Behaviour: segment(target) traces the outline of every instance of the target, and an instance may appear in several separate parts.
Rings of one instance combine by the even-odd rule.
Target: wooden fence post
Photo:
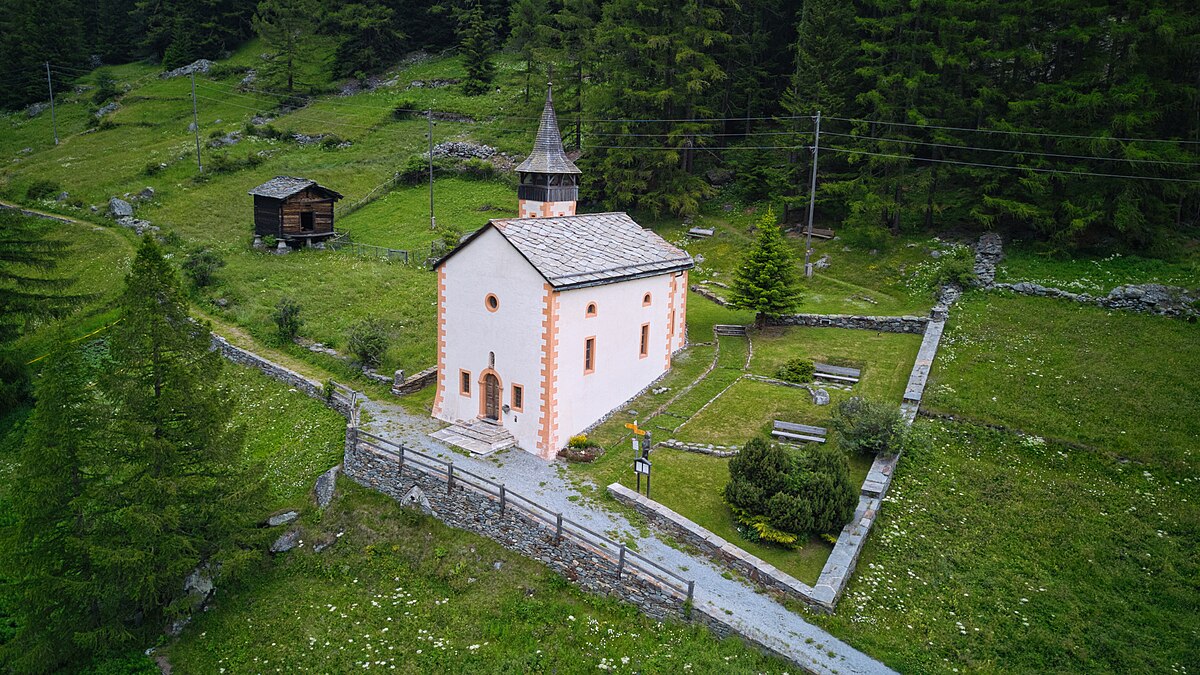
[[[448,478],[447,493],[449,494],[452,490],[454,475],[454,466],[451,461],[448,465]]]
[[[405,450],[403,446],[399,446],[398,465],[398,478],[402,478],[404,465],[404,452]]]
[[[557,517],[557,521],[555,537],[555,543],[557,544],[561,542],[563,514],[558,512]]]
[[[688,586],[687,602],[690,603],[693,601],[694,593],[694,589],[695,581],[689,581]]]
[[[502,516],[505,512],[506,508],[506,489],[503,483],[500,486],[500,512]]]
[[[621,543],[620,547],[618,564],[617,569],[617,579],[619,580],[621,577],[625,561],[626,549],[626,545]]]

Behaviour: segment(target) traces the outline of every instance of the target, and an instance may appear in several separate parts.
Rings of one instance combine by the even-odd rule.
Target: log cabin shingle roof
[[[247,194],[275,199],[285,199],[310,187],[314,187],[328,194],[335,199],[342,199],[342,195],[309,179],[287,176],[278,176],[250,190]]]
[[[490,221],[435,264],[440,265],[488,229],[494,228],[557,290],[599,285],[690,269],[694,264],[690,255],[667,242],[654,232],[643,228],[625,213],[602,213],[560,217],[499,219]]]

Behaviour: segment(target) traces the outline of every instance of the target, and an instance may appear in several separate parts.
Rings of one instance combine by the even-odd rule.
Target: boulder
[[[288,524],[294,521],[299,517],[299,513],[295,510],[272,516],[267,520],[267,526],[274,527],[281,525]]]
[[[56,202],[63,202],[69,199],[69,193],[65,191],[58,193],[55,199]]]
[[[109,200],[108,207],[109,212],[114,218],[133,217],[133,208],[130,203],[117,197],[114,197]]]
[[[115,111],[119,108],[119,104],[115,101],[111,101],[97,110],[93,115],[97,118],[101,118]]]
[[[134,199],[141,201],[149,200],[155,198],[155,190],[151,187],[147,186],[142,190],[135,195]]]
[[[433,515],[433,510],[427,497],[419,486],[413,486],[400,502],[404,507],[416,508],[428,515]]]
[[[207,59],[199,59],[189,64],[169,71],[164,72],[160,77],[164,79],[186,76],[196,73],[198,74],[207,73],[213,67],[214,63]]]
[[[29,118],[35,117],[50,107],[48,102],[37,102],[28,106],[26,113]]]
[[[828,405],[830,402],[830,397],[828,391],[822,388],[812,389],[811,393],[814,404],[820,406]]]
[[[336,480],[341,468],[340,463],[318,477],[314,487],[314,499],[317,506],[322,509],[328,506],[331,502],[335,492],[336,484]]]
[[[269,552],[274,554],[286,552],[294,549],[300,545],[302,533],[300,529],[293,529],[282,535],[270,546]]]

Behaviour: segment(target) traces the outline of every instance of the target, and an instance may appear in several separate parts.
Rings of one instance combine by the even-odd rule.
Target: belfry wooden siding
[[[254,195],[254,212],[255,234],[261,236],[271,235],[275,236],[279,235],[281,201]]]
[[[332,233],[334,220],[333,211],[334,203],[332,199],[322,196],[311,190],[307,190],[290,197],[282,204],[282,234],[287,235],[307,235],[327,233]],[[313,211],[314,229],[307,231],[301,229],[301,213],[305,211]]]

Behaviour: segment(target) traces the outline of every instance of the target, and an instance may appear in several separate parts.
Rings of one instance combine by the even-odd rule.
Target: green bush
[[[257,167],[263,162],[264,158],[252,152],[241,158],[235,157],[226,152],[210,153],[205,170],[215,174],[236,172],[244,169]]]
[[[850,478],[848,459],[838,448],[816,445],[796,452],[755,437],[729,463],[730,480],[724,491],[724,497],[747,536],[753,540],[793,546],[803,537],[812,534],[837,532],[850,520],[857,504],[857,491]]]
[[[61,184],[56,181],[48,179],[37,179],[30,184],[26,190],[26,199],[33,201],[39,201],[45,199],[49,199],[61,192]]]
[[[464,177],[477,180],[490,180],[496,178],[498,172],[494,164],[486,160],[475,158],[471,158],[462,163],[460,170]]]
[[[279,299],[272,314],[272,318],[276,326],[279,337],[285,341],[292,341],[297,335],[304,322],[301,316],[302,307],[297,301],[289,297]]]
[[[389,345],[389,338],[387,326],[382,320],[369,316],[351,325],[347,333],[347,347],[359,360],[365,367],[377,367],[381,362],[382,357]]]
[[[268,234],[262,237],[262,242],[265,249],[269,251],[274,250],[277,246],[278,241],[276,237]]]
[[[776,375],[779,379],[789,382],[798,383],[807,383],[813,381],[815,374],[815,366],[812,360],[801,358],[796,358],[788,361],[779,368]]]
[[[93,95],[92,100],[95,105],[100,106],[119,95],[121,92],[114,77],[107,70],[101,70],[97,72],[96,89]]]
[[[207,287],[215,282],[215,274],[218,269],[225,266],[226,262],[215,252],[208,248],[196,248],[187,255],[182,265],[183,272],[197,288]]]
[[[855,249],[864,250],[886,250],[892,244],[892,238],[890,233],[886,228],[875,225],[855,225],[842,228],[838,233],[843,243]]]
[[[320,145],[322,148],[327,150],[335,148],[345,140],[336,134],[328,134],[322,138]]]
[[[832,414],[831,426],[837,433],[837,441],[842,450],[868,455],[883,453],[895,453],[901,450],[907,430],[898,407],[892,404],[867,400],[856,397],[838,403]]]
[[[978,278],[974,271],[975,257],[972,249],[965,246],[957,246],[948,254],[943,256],[939,259],[934,278],[934,288],[950,284],[956,284],[963,287],[971,286]]]
[[[402,120],[409,119],[421,114],[419,105],[414,99],[402,99],[395,102],[392,112],[392,117],[396,120]]]

